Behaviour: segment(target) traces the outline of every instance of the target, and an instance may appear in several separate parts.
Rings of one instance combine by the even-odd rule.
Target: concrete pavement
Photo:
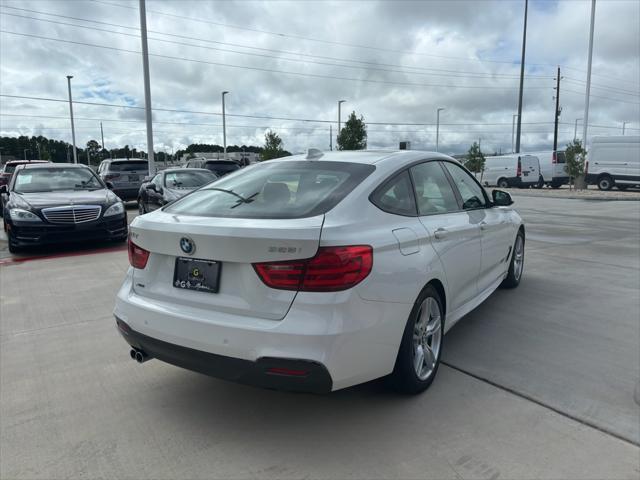
[[[114,296],[128,263],[126,251],[0,265],[0,478],[551,478],[640,478],[640,448],[633,444],[640,419],[640,408],[633,400],[633,389],[640,375],[640,309],[637,283],[640,279],[640,223],[632,223],[639,211],[635,202],[602,202],[517,198],[517,205],[527,221],[527,254],[524,280],[518,290],[497,292],[480,308],[463,319],[445,338],[445,361],[455,368],[442,367],[432,387],[421,396],[406,397],[387,392],[379,381],[323,396],[282,393],[227,383],[155,361],[139,365],[130,360],[126,344],[117,334],[111,312]]]

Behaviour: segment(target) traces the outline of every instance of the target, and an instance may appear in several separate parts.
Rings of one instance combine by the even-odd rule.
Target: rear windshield
[[[148,171],[148,161],[115,161],[110,164],[108,168],[109,171],[117,172],[122,171]]]
[[[15,163],[14,165],[6,164],[3,171],[5,173],[13,173],[16,167]]]
[[[206,171],[175,171],[165,173],[165,186],[172,189],[189,188],[196,188],[213,181],[217,178],[212,172]]]
[[[325,213],[336,205],[364,179],[375,170],[375,166],[342,162],[294,161],[266,163],[248,167],[184,197],[164,209],[167,213],[201,216],[248,218],[265,218],[280,219],[309,217]]]
[[[557,162],[558,164],[562,164],[566,163],[566,160],[565,151],[558,151],[556,154]]]
[[[206,168],[216,173],[224,174],[236,171],[240,168],[237,164],[230,162],[213,162],[209,161],[211,162],[206,162],[205,167]]]

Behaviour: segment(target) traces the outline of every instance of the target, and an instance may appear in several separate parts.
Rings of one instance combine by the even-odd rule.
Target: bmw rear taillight
[[[150,252],[138,246],[131,241],[131,238],[129,238],[128,243],[128,250],[129,262],[132,267],[139,269],[144,269],[146,266],[150,253]]]
[[[521,160],[522,159],[518,158],[517,169],[517,177],[521,177],[522,173]]]
[[[321,247],[313,258],[302,260],[267,262],[253,264],[255,270],[263,282],[268,286],[275,289],[304,291],[311,292],[330,292],[346,290],[356,285],[366,278],[371,271],[373,262],[373,254],[372,247],[365,245],[355,246]]]

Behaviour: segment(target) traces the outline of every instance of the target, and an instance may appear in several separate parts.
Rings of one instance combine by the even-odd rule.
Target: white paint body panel
[[[131,226],[135,243],[152,252],[145,270],[130,268],[116,299],[115,314],[137,332],[170,343],[211,353],[253,361],[263,357],[294,358],[321,362],[330,373],[335,390],[387,375],[393,370],[402,335],[414,302],[427,283],[437,280],[444,290],[446,312],[445,331],[495,290],[506,274],[512,245],[522,220],[512,208],[500,207],[419,217],[400,216],[384,212],[369,201],[369,195],[394,172],[417,161],[428,159],[452,159],[436,153],[407,151],[391,153],[369,152],[326,153],[327,159],[373,163],[377,169],[330,211],[320,217],[286,220],[255,220],[185,217],[175,217],[160,211],[137,218]],[[364,244],[373,246],[373,267],[368,277],[351,289],[335,293],[295,292],[272,289],[263,284],[251,266],[251,262],[313,257],[318,247]],[[188,235],[197,245],[196,258],[209,258],[223,261],[219,294],[184,291],[172,287],[172,266],[180,252],[178,242],[182,235]],[[300,249],[295,255],[267,251],[274,241],[278,245]],[[433,233],[439,228],[447,228],[450,234],[446,239],[436,240]]]
[[[595,180],[601,175],[608,175],[613,178],[616,184],[636,185],[640,183],[640,136],[621,136],[601,137],[595,136],[592,141],[591,146],[587,154],[588,166],[588,175]]]

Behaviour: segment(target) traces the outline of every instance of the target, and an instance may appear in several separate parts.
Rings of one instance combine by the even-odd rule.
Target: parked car
[[[15,169],[18,165],[27,164],[49,163],[48,161],[40,160],[10,160],[5,163],[0,170],[0,186],[4,185],[8,185],[12,177],[13,173]]]
[[[9,251],[15,253],[24,247],[54,243],[81,241],[106,240],[125,241],[128,233],[126,214],[123,203],[88,166],[77,164],[49,163],[51,164],[27,164],[16,167],[11,183],[0,187],[0,195],[3,200],[3,221],[8,240]]]
[[[538,158],[540,163],[540,174],[542,178],[542,182],[552,188],[558,188],[561,186],[569,183],[569,176],[566,167],[566,160],[565,151],[554,151],[527,152],[527,155],[532,155]]]
[[[139,212],[141,215],[147,213],[165,205],[204,185],[216,180],[218,177],[208,169],[197,169],[173,168],[164,170],[159,172],[152,178],[147,177],[141,186],[138,195],[138,202]]]
[[[485,158],[485,169],[482,175],[482,181],[487,186],[496,186],[500,188],[517,187],[538,187],[543,185],[543,180],[540,173],[540,163],[538,157],[526,154],[516,154],[514,155],[492,156]]]
[[[635,186],[640,186],[640,136],[594,136],[587,156],[587,172],[586,179],[588,184],[596,184],[600,190],[609,190],[614,186],[621,190]]]
[[[113,191],[117,195],[124,201],[137,200],[139,189],[144,180],[149,174],[148,161],[137,159],[108,159],[102,161],[99,166],[97,171],[101,179],[105,182],[110,182],[113,186]]]
[[[117,295],[114,312],[118,330],[131,346],[130,356],[141,362],[153,358],[225,379],[274,388],[324,393],[390,374],[397,388],[410,392],[423,391],[432,382],[441,359],[443,334],[500,286],[517,287],[523,274],[525,235],[523,224],[507,192],[494,190],[491,197],[465,168],[447,155],[414,151],[384,152],[366,151],[311,153],[263,162],[222,178],[162,208],[133,220],[129,243],[130,268]]]
[[[216,160],[199,158],[190,160],[185,164],[185,168],[205,168],[211,171],[220,177],[238,170],[241,168],[239,164],[232,160]]]

